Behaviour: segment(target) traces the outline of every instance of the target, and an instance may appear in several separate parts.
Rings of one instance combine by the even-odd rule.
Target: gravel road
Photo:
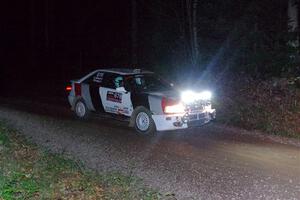
[[[24,134],[34,142],[49,149],[54,152],[63,153],[83,162],[89,168],[100,171],[107,171],[116,170],[141,177],[147,185],[158,189],[163,193],[174,193],[177,199],[273,199],[300,199],[300,146],[298,142],[281,139],[277,142],[272,138],[234,128],[230,128],[222,125],[212,124],[197,128],[180,131],[166,132],[159,133],[157,137],[150,139],[137,136],[133,130],[129,128],[122,122],[94,117],[87,121],[78,121],[72,115],[67,106],[62,106],[32,102],[25,103],[21,101],[2,100],[0,104],[0,118]]]

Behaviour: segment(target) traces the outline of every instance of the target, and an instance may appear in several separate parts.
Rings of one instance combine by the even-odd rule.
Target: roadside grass
[[[61,155],[50,153],[40,149],[36,145],[31,144],[15,131],[7,128],[4,124],[0,122],[0,199],[6,200],[17,199],[88,199],[131,200],[138,199],[148,200],[163,199],[162,195],[156,191],[145,187],[140,179],[136,177],[123,175],[117,172],[106,173],[100,174],[86,169],[80,164],[70,159],[65,158]]]

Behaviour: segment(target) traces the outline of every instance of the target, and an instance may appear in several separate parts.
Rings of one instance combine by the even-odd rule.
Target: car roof
[[[139,74],[150,73],[154,73],[150,71],[147,71],[139,69],[122,68],[109,68],[107,69],[100,69],[95,71],[99,71],[106,72],[116,73],[122,75],[130,75]]]
[[[144,74],[150,74],[154,72],[138,69],[122,68],[108,68],[106,69],[101,69],[95,70],[88,74],[82,78],[78,80],[78,82],[82,82],[83,81],[95,73],[100,72],[106,72],[113,73],[121,75],[127,75]]]

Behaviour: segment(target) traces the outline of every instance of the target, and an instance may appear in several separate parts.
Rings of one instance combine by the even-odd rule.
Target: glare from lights
[[[185,106],[181,103],[178,104],[170,106],[166,106],[164,112],[170,114],[180,113],[184,113],[185,111]]]
[[[204,100],[210,100],[212,96],[212,93],[209,91],[206,91],[202,92],[198,94],[197,95],[197,99]]]
[[[204,91],[200,93],[196,93],[192,91],[189,90],[187,91],[182,92],[181,97],[181,99],[184,103],[189,104],[195,101],[200,100],[210,100],[212,97],[212,93],[209,91]]]
[[[195,93],[191,91],[184,91],[183,93],[182,91],[181,98],[181,99],[183,102],[189,104],[187,103],[192,103],[195,99]]]

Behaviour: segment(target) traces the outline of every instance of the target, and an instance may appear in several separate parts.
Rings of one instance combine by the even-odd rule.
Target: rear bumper
[[[188,114],[168,115],[152,115],[152,117],[155,123],[157,131],[176,130],[181,129],[185,129],[190,127],[194,127],[201,126],[207,123],[208,123],[216,118],[216,110],[214,109],[209,109],[211,110],[206,110],[202,112],[192,113]]]

